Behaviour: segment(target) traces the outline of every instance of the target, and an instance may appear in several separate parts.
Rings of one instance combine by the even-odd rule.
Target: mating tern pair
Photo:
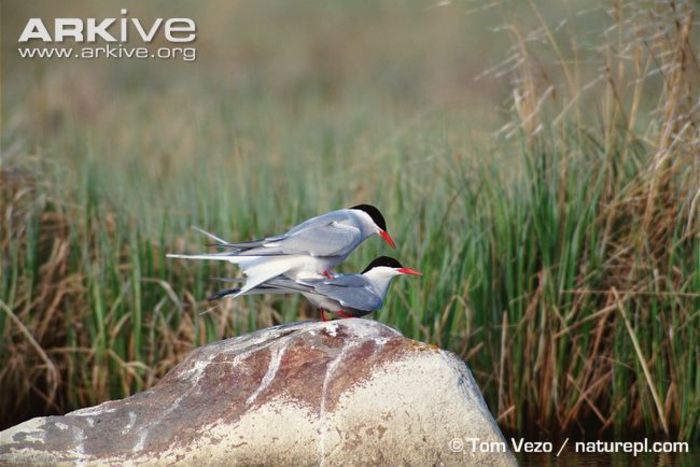
[[[246,242],[228,242],[208,232],[196,229],[214,241],[216,246],[225,247],[227,251],[217,253],[190,255],[169,254],[168,257],[177,258],[227,261],[239,265],[246,277],[243,287],[228,289],[216,294],[212,298],[268,293],[301,293],[313,304],[323,310],[327,310],[346,317],[364,315],[381,308],[391,279],[402,274],[421,275],[418,271],[404,267],[393,258],[381,257],[372,262],[361,274],[331,274],[332,269],[345,260],[350,253],[366,239],[374,235],[379,235],[394,249],[395,244],[388,232],[384,218],[379,210],[374,206],[363,204],[349,208],[333,211],[310,219],[290,229],[284,234]]]

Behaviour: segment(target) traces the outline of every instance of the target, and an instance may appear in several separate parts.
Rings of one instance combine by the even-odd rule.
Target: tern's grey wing
[[[233,242],[229,242],[218,236],[212,233],[195,226],[192,227],[200,233],[208,237],[215,242],[214,246],[232,248],[231,251],[224,252],[224,254],[242,255],[246,256],[255,255],[268,255],[295,254],[293,253],[285,253],[275,252],[274,249],[281,242],[285,240],[296,236],[307,230],[313,230],[325,226],[334,222],[349,225],[353,225],[350,221],[355,219],[348,209],[341,209],[324,214],[307,220],[292,228],[283,234],[247,241]],[[333,256],[327,254],[321,255],[318,256]],[[308,252],[301,252],[308,254]]]
[[[263,286],[271,288],[276,288],[290,291],[301,292],[313,292],[314,288],[313,281],[305,282],[298,282],[288,278],[284,276],[279,276],[265,282]]]
[[[325,279],[321,281],[323,285],[328,285],[346,287],[355,287],[359,288],[369,286],[368,282],[362,275],[358,274],[338,274],[333,277],[329,279]]]
[[[369,285],[365,285],[360,287],[337,285],[331,284],[327,282],[323,282],[314,287],[316,293],[329,297],[338,301],[343,307],[370,312],[381,308],[383,301]]]
[[[359,228],[352,225],[340,223],[336,221],[332,221],[328,224],[309,227],[290,236],[279,242],[279,246],[285,254],[292,254],[305,253],[314,256],[343,256],[347,255],[356,247],[360,244],[363,238],[362,233]]]
[[[354,226],[333,221],[323,224],[318,224],[310,226],[291,235],[286,236],[280,240],[265,243],[260,247],[247,250],[240,255],[253,256],[286,255],[301,254],[315,256],[344,256],[350,253],[363,239],[360,229]]]
[[[292,236],[302,231],[310,228],[314,228],[320,225],[326,225],[332,222],[340,222],[342,223],[347,222],[350,216],[347,209],[342,209],[340,210],[332,211],[309,219],[288,230],[283,236],[288,237]]]

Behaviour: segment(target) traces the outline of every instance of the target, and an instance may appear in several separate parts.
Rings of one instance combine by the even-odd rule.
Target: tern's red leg
[[[327,316],[326,318],[325,311],[322,309],[320,309],[320,314],[322,321],[326,322],[327,320],[328,322]]]
[[[336,312],[340,317],[345,318],[352,318],[354,317],[346,313],[342,310],[340,310]]]
[[[332,279],[333,277],[333,276],[329,271],[325,271],[321,274],[324,276],[328,279]]]

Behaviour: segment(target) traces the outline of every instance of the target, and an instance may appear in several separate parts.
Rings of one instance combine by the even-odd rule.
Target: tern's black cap
[[[381,267],[381,266],[393,268],[401,268],[403,267],[399,261],[393,258],[386,256],[380,256],[373,260],[362,272],[362,274],[376,267]]]
[[[373,220],[376,225],[380,228],[385,231],[387,230],[385,220],[383,216],[379,210],[374,206],[366,204],[361,204],[349,208],[363,211],[367,213]]]

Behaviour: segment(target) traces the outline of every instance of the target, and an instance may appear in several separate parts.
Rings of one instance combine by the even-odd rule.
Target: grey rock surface
[[[0,433],[0,464],[129,464],[254,465],[271,464],[316,465],[366,464],[399,465],[515,465],[515,459],[506,447],[506,452],[471,452],[467,442],[462,450],[454,439],[476,438],[482,442],[505,442],[466,365],[452,353],[404,337],[394,330],[373,320],[349,319],[330,322],[305,322],[273,327],[198,348],[151,389],[118,401],[110,401],[61,416],[35,418]]]

